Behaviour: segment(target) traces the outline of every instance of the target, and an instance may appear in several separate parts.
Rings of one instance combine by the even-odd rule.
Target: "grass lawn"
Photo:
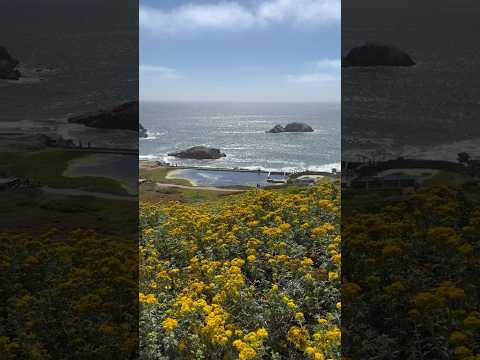
[[[46,194],[37,189],[26,189],[28,190],[2,192],[2,207],[0,207],[0,228],[3,232],[41,234],[54,227],[69,232],[79,228],[95,230],[97,233],[121,236],[135,240],[138,229],[138,204],[133,201],[110,200],[84,196],[69,196]]]
[[[159,189],[152,183],[145,183],[140,185],[139,192],[140,192],[139,197],[141,201],[154,202],[156,203],[161,202],[176,201],[188,203],[192,203],[208,201],[215,201],[225,197],[235,195],[235,193],[227,192],[204,190],[191,189],[169,188]]]
[[[140,178],[146,179],[151,181],[165,183],[182,185],[189,186],[194,185],[190,181],[182,179],[170,179],[166,178],[169,172],[173,170],[179,170],[174,167],[163,166],[158,168],[150,169],[146,169],[142,168],[139,170]]]
[[[470,175],[460,173],[445,171],[440,171],[430,179],[425,182],[425,185],[433,186],[434,185],[439,185],[456,186],[464,184],[473,180],[473,179]]]

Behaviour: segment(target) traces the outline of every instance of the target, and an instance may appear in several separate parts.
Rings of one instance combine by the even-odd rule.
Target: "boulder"
[[[269,133],[280,133],[285,131],[284,127],[278,124],[279,125],[275,125],[272,129],[267,132]]]
[[[73,117],[68,120],[69,123],[77,123],[82,124],[88,127],[98,128],[131,130],[139,132],[140,130],[138,115],[139,115],[139,110],[138,101],[132,101],[130,102],[124,103],[109,110],[102,110],[98,112]]]
[[[199,160],[204,159],[218,159],[227,156],[218,149],[214,148],[210,148],[203,146],[195,146],[185,150],[168,154],[168,156],[173,156],[186,159],[195,159]]]
[[[351,67],[358,66],[356,67],[379,66],[412,66],[416,64],[409,55],[403,51],[393,46],[389,45],[370,43],[368,43],[362,46],[352,48],[348,54],[342,59],[342,67]]]
[[[147,138],[148,136],[147,131],[139,122],[139,137],[143,138]]]
[[[7,50],[2,46],[0,46],[0,79],[7,80],[18,80],[21,76],[21,72],[15,68],[19,65],[19,61],[11,57]]]
[[[312,132],[314,131],[312,127],[304,123],[296,122],[293,123],[289,123],[284,127],[280,125],[276,125],[275,127],[268,131],[268,133],[272,133],[293,132]]]
[[[294,122],[295,123],[290,123],[285,126],[285,132],[312,132],[314,131],[312,127],[304,123]]]

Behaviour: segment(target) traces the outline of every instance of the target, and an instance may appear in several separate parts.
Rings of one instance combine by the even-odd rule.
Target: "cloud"
[[[316,25],[323,25],[327,23],[340,21],[341,11],[341,0],[270,0],[260,4],[257,11],[257,17],[262,21],[280,22],[285,21],[290,21],[297,24]]]
[[[167,35],[176,35],[201,30],[238,30],[269,26],[273,24],[290,24],[296,26],[321,26],[339,22],[341,13],[341,0],[264,0],[253,6],[246,6],[237,1],[218,1],[213,3],[195,4],[191,3],[179,6],[168,11],[161,10],[156,8],[141,6],[139,14],[141,27],[159,33]]]
[[[178,79],[183,77],[174,69],[166,67],[153,65],[141,65],[140,64],[139,69],[140,76],[146,76],[154,78],[173,79]]]

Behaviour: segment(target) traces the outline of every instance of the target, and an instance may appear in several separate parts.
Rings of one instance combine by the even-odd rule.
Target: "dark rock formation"
[[[314,131],[312,127],[304,123],[294,122],[295,123],[290,123],[288,124],[284,127],[280,125],[276,125],[275,127],[268,131],[268,133],[272,133],[293,132],[312,132]]]
[[[293,122],[295,123],[290,123],[285,126],[285,132],[312,132],[314,131],[313,128],[308,125],[304,123],[303,123]]]
[[[168,154],[169,156],[173,156],[181,158],[190,159],[218,159],[227,156],[218,149],[214,148],[210,148],[203,146],[196,146],[186,150]]]
[[[9,80],[18,80],[21,76],[21,72],[15,68],[19,65],[19,61],[11,57],[7,50],[2,46],[0,46],[0,79]]]
[[[72,117],[68,121],[71,123],[78,123],[89,127],[111,129],[120,129],[140,131],[138,115],[139,113],[138,101],[132,101],[120,105],[110,110],[104,110],[94,113]]]
[[[143,138],[147,138],[148,136],[147,131],[139,122],[139,137]]]
[[[280,125],[275,125],[272,129],[267,132],[270,133],[280,133],[285,131],[284,127]]]
[[[393,46],[373,43],[367,43],[365,45],[353,48],[350,51],[342,60],[342,66],[347,67],[360,66],[358,67],[377,66],[413,66],[415,63],[408,54]]]

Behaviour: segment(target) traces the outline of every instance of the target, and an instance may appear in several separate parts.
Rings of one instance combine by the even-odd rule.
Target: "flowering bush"
[[[68,233],[55,228],[41,235],[23,234],[0,234],[0,335],[0,359],[129,359],[137,355],[138,344],[138,247],[134,241],[115,237],[100,236],[93,231],[81,230]]]
[[[334,184],[324,183],[295,194],[258,190],[228,198],[228,201],[192,205],[177,203],[163,204],[142,203],[140,209],[141,244],[140,249],[140,349],[142,359],[340,359],[340,282],[341,242],[339,232],[339,190]]]
[[[385,204],[375,209],[360,210],[343,219],[343,280],[342,295],[343,305],[342,324],[344,357],[351,359],[447,359],[480,360],[480,346],[479,255],[480,213],[477,194],[467,192],[463,189],[448,187],[435,187],[425,189],[406,199]]]

